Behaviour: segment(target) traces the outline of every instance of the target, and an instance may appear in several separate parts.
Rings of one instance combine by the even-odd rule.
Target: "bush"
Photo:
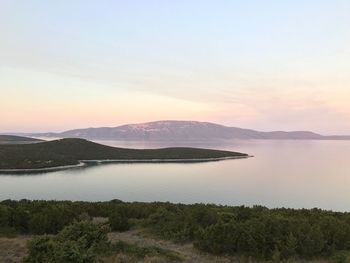
[[[36,201],[23,200],[19,201],[4,200],[0,204],[0,234],[7,235],[15,233],[36,234],[54,234],[60,231],[64,233],[69,230],[61,231],[64,227],[71,224],[76,219],[87,219],[91,217],[109,217],[111,228],[115,231],[124,231],[130,229],[131,223],[143,227],[149,232],[162,238],[178,241],[193,242],[201,251],[219,255],[232,255],[247,258],[251,257],[260,260],[280,260],[297,259],[330,258],[334,256],[339,262],[347,260],[346,251],[350,251],[350,213],[325,211],[318,209],[269,209],[261,206],[249,207],[241,207],[206,205],[201,204],[189,205],[156,202],[150,203],[125,203],[118,200],[107,202]],[[74,251],[89,251],[90,238],[87,234],[81,241],[82,233],[90,233],[92,229],[82,229],[76,237],[72,238],[72,231],[63,238],[63,234],[58,234],[64,239],[68,239],[69,245],[75,250],[70,252],[74,256]],[[45,245],[50,246],[60,241],[66,254],[69,250],[58,237],[49,237],[50,241],[45,237],[36,239],[32,244],[33,258],[36,247]],[[43,258],[49,257],[38,250]],[[85,262],[90,254],[86,254]],[[44,247],[40,249],[45,251]]]
[[[348,251],[339,251],[335,253],[334,254],[332,257],[332,261],[335,263],[350,263],[350,252]]]
[[[95,262],[97,255],[108,251],[110,245],[107,239],[108,228],[102,225],[96,225],[89,221],[80,221],[66,227],[55,236],[43,236],[37,237],[30,241],[28,246],[29,250],[29,255],[24,262],[29,263],[44,263],[48,262],[57,263],[91,263]]]
[[[182,259],[178,253],[170,250],[157,247],[153,246],[147,247],[140,247],[136,245],[130,244],[122,241],[118,241],[112,245],[112,248],[113,252],[126,254],[130,256],[138,258],[153,257],[163,257],[169,259],[167,260],[176,261],[181,261]]]
[[[130,225],[128,219],[128,215],[127,217],[125,209],[118,209],[112,213],[109,217],[109,222],[112,230],[121,232],[126,231],[130,229]]]

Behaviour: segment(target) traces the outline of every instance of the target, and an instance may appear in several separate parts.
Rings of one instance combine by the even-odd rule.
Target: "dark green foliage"
[[[337,253],[336,251],[332,257],[332,261],[335,263],[350,263],[350,252],[348,251],[337,251]]]
[[[104,226],[94,224],[89,221],[80,221],[66,227],[55,236],[40,236],[35,238],[29,242],[29,255],[25,260],[26,263],[44,263],[48,262],[59,263],[91,263],[95,262],[97,255],[104,253],[110,249],[110,245],[107,239],[108,228]]]
[[[206,227],[217,222],[219,218],[217,212],[213,209],[208,209],[208,207],[203,205],[191,205],[193,206],[179,205],[165,204],[158,207],[154,213],[150,214],[148,218],[144,223],[155,233],[166,239],[171,239],[177,241],[185,241],[192,240],[196,237],[196,232],[202,228]]]
[[[128,217],[129,218],[127,214],[128,209],[127,208],[123,206],[119,206],[119,207],[115,209],[111,215],[109,217],[109,222],[112,230],[117,231],[121,231],[119,232],[125,231],[130,229],[130,225],[128,221]]]
[[[66,227],[55,236],[51,236],[45,235],[36,237],[29,242],[28,246],[29,250],[29,254],[24,261],[26,263],[45,263],[49,262],[56,263],[91,263],[96,262],[98,256],[106,256],[121,253],[129,255],[136,258],[155,257],[163,257],[173,261],[178,261],[182,258],[175,252],[157,247],[140,247],[120,241],[113,244],[110,243],[107,238],[107,233],[109,232],[109,228],[103,225],[94,224],[90,221],[86,221],[74,222],[73,224]]]
[[[4,205],[0,205],[0,234],[7,236],[9,236],[15,233],[16,233],[16,231],[12,226],[12,219],[14,212],[10,207]]]
[[[341,250],[350,250],[349,242],[350,236],[350,216],[347,214],[341,214],[319,211],[315,211],[311,214],[305,210],[291,210],[279,209],[266,211],[264,214],[255,214],[253,209],[250,218],[243,220],[233,220],[227,223],[219,223],[206,228],[201,231],[195,244],[200,249],[216,254],[246,255],[253,256],[260,259],[271,259],[277,256],[283,259],[296,257],[309,258],[316,256],[322,256],[329,257],[334,251]],[[329,218],[332,218],[332,224],[329,223]]]
[[[61,230],[65,226],[71,223],[77,216],[72,210],[65,206],[55,205],[57,206],[51,206],[47,207],[32,215],[28,223],[28,232],[35,234],[41,234],[50,233],[54,234]]]
[[[149,247],[139,247],[122,241],[118,241],[112,245],[112,251],[116,253],[121,253],[140,258],[151,257],[163,257],[173,261],[179,261],[183,259],[179,256],[179,254],[173,251],[153,246]]]
[[[0,205],[0,226],[4,227],[8,227],[10,224],[12,212],[10,207],[4,205]]]
[[[33,239],[28,243],[29,255],[24,261],[24,262],[29,263],[34,263],[47,262],[52,259],[53,255],[53,251],[57,245],[53,239],[52,237],[46,235],[44,236],[40,236]]]
[[[253,257],[259,260],[307,259],[325,257],[335,257],[339,263],[341,259],[347,259],[350,248],[350,213],[342,213],[326,211],[315,209],[310,210],[280,209],[268,209],[264,207],[234,207],[198,204],[190,205],[163,203],[125,203],[118,200],[91,203],[87,202],[53,201],[13,201],[7,200],[0,203],[0,234],[7,234],[13,232],[31,234],[54,234],[60,231],[66,226],[71,224],[74,219],[93,217],[108,217],[111,227],[116,231],[124,231],[135,225],[145,228],[149,232],[162,238],[177,241],[193,242],[199,250],[219,255],[231,255],[247,257]],[[51,245],[51,243],[38,239],[38,246],[43,244]],[[79,251],[80,243],[70,244],[71,247],[78,246],[75,250]],[[59,234],[63,239],[67,239],[64,234]],[[80,232],[72,242],[82,235]],[[66,233],[66,229],[60,233]]]
[[[79,160],[104,160],[108,159],[125,160],[135,159],[140,161],[154,159],[200,159],[211,158],[234,157],[238,156],[243,157],[248,156],[245,154],[227,151],[214,150],[194,148],[174,148],[152,149],[133,149],[117,148],[103,145],[80,139],[63,139],[61,140],[30,144],[0,145],[0,169],[31,169],[53,167],[68,165],[78,164]]]
[[[42,142],[43,140],[27,137],[11,135],[0,135],[0,144],[8,144],[25,143],[31,143]]]

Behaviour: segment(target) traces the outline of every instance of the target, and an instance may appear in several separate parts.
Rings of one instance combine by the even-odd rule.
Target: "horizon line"
[[[295,129],[297,130],[264,130],[252,128],[247,128],[236,126],[231,126],[215,122],[204,121],[190,120],[167,119],[162,119],[164,120],[157,120],[142,122],[136,122],[120,124],[115,126],[101,126],[74,128],[57,131],[34,132],[1,132],[0,130],[0,135],[16,135],[34,134],[57,133],[61,133],[69,131],[78,130],[90,129],[109,128],[117,128],[122,126],[133,125],[138,125],[154,123],[161,122],[186,122],[191,123],[189,122],[200,123],[204,123],[217,125],[229,128],[237,128],[241,129],[252,130],[260,132],[310,132],[323,136],[350,136],[350,132],[349,134],[326,134],[318,132],[311,130]]]

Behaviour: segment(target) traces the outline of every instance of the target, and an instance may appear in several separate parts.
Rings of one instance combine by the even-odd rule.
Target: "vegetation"
[[[0,135],[0,144],[7,144],[28,143],[43,142],[43,140],[27,137],[20,136],[8,135]]]
[[[182,258],[175,252],[156,247],[140,247],[121,241],[113,243],[108,241],[107,233],[109,232],[108,226],[101,224],[95,224],[88,220],[76,221],[72,224],[63,228],[57,235],[53,236],[46,235],[34,237],[28,244],[29,250],[29,254],[24,261],[26,263],[42,263],[46,262],[61,263],[91,263],[96,262],[98,257],[107,257],[114,254],[125,254],[135,258],[156,257],[161,257],[169,259],[171,261],[178,261]]]
[[[202,204],[188,205],[164,203],[125,203],[117,200],[93,203],[85,202],[55,201],[30,201],[26,200],[16,201],[6,200],[0,203],[0,231],[3,235],[16,234],[45,234],[31,242],[31,254],[36,255],[35,248],[40,247],[40,251],[45,251],[46,246],[61,247],[60,242],[66,242],[77,251],[88,251],[91,258],[103,251],[106,229],[100,230],[82,223],[73,223],[82,218],[95,217],[108,217],[112,228],[117,231],[123,231],[133,227],[142,227],[151,234],[162,238],[179,242],[193,242],[196,248],[202,251],[217,255],[228,255],[248,257],[252,257],[260,261],[266,260],[309,259],[324,257],[331,259],[336,262],[349,262],[350,248],[350,213],[333,212],[316,209],[270,209],[258,206],[250,208],[242,206],[238,207],[207,205]],[[148,253],[164,253],[155,249],[145,250],[135,249],[122,243],[117,243],[114,247],[115,251],[122,250],[141,255]],[[100,239],[91,238],[79,230],[73,239],[69,233],[74,232],[79,228],[92,230]],[[45,235],[59,233],[55,237]],[[51,258],[51,253],[45,256]],[[58,255],[63,252],[57,250]]]
[[[50,262],[75,263],[79,262],[84,263],[91,263],[95,262],[98,255],[104,253],[109,250],[109,245],[107,237],[108,228],[106,227],[94,224],[88,221],[83,221],[79,222],[76,222],[66,227],[55,236],[50,236],[46,235],[37,237],[29,242],[29,256],[24,260],[27,263]]]
[[[80,139],[64,139],[54,141],[32,144],[0,145],[0,169],[32,169],[53,167],[65,165],[71,165],[78,164],[80,160],[105,160],[109,159],[124,160],[128,160],[132,159],[136,160],[165,159],[201,159],[212,158],[235,157],[243,157],[248,156],[245,154],[227,151],[214,150],[194,148],[174,148],[152,149],[133,149],[117,148],[103,145]]]
[[[161,248],[155,246],[145,247],[140,247],[135,245],[129,244],[123,241],[118,241],[112,245],[110,250],[109,253],[122,253],[130,256],[139,258],[152,257],[162,257],[167,259],[171,261],[181,261],[182,259],[179,255],[179,254],[173,251]]]

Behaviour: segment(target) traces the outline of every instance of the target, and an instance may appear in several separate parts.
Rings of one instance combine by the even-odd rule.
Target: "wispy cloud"
[[[144,121],[162,118],[169,119],[194,119],[215,121],[230,125],[266,129],[309,129],[330,133],[350,133],[349,115],[350,83],[350,33],[348,29],[350,4],[342,0],[336,1],[288,1],[283,3],[276,1],[241,3],[233,1],[220,1],[214,4],[210,1],[203,1],[199,6],[197,1],[156,2],[130,1],[102,1],[98,3],[81,1],[52,3],[37,1],[27,3],[22,1],[0,2],[0,84],[1,94],[8,99],[0,104],[2,120],[0,130],[45,129],[66,129],[73,125],[85,126],[112,125],[116,123]],[[30,117],[24,118],[24,112]]]

